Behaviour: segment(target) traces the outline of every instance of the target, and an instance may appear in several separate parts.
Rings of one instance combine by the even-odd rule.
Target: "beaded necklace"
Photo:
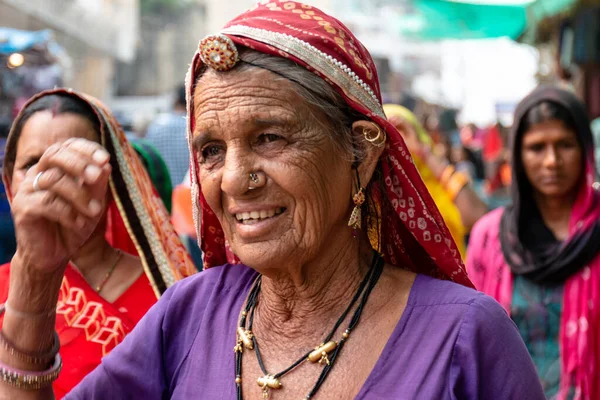
[[[275,374],[269,374],[264,365],[256,336],[252,332],[254,317],[262,282],[262,275],[257,278],[248,296],[246,304],[241,313],[239,325],[237,329],[237,343],[234,349],[235,357],[237,400],[243,400],[242,391],[242,359],[244,349],[255,351],[258,363],[263,375],[257,379],[257,384],[263,389],[263,398],[268,399],[270,390],[276,390],[282,387],[280,379],[303,363],[307,361],[324,365],[317,381],[305,398],[307,400],[313,397],[319,389],[328,375],[351,332],[358,323],[362,312],[369,296],[380,277],[384,266],[383,258],[375,251],[373,259],[369,270],[351,301],[330,332],[316,348],[307,352],[289,367]],[[333,336],[345,319],[360,297],[359,302],[347,328],[343,333],[341,339],[337,342],[332,340]]]

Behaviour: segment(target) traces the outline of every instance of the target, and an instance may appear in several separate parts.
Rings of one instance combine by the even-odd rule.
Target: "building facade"
[[[112,94],[112,81],[116,62],[130,62],[134,60],[139,39],[139,0],[0,0],[0,26],[26,30],[52,29],[56,40],[65,50],[69,57],[71,64],[66,79],[66,85],[104,99],[110,98]]]

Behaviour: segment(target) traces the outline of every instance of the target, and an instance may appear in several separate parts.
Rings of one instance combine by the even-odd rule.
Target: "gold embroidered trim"
[[[306,42],[290,35],[242,25],[235,25],[220,31],[224,34],[237,35],[253,39],[271,45],[300,59],[324,75],[339,87],[343,89],[349,97],[354,99],[378,116],[385,118],[382,108],[372,88],[359,77],[350,67]]]
[[[160,241],[141,198],[135,179],[131,174],[130,167],[125,158],[118,138],[109,124],[107,126],[111,141],[115,150],[117,160],[122,175],[144,232],[145,238],[147,239],[163,280],[167,288],[171,286],[175,283],[175,279],[171,270],[169,260]],[[157,297],[160,298],[160,292],[153,277],[139,242],[139,239],[134,235],[128,218],[123,218],[127,230],[133,241],[143,266],[145,272]],[[126,216],[124,209],[111,177],[110,182],[111,190],[114,196],[118,208],[122,216]],[[102,115],[104,122],[109,120],[100,107],[95,107]]]

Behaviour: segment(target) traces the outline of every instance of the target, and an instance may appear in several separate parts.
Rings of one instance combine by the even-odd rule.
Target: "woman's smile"
[[[271,218],[278,215],[282,213],[285,209],[281,207],[276,208],[272,208],[265,210],[257,210],[242,212],[235,213],[235,216],[238,222],[245,224],[253,224],[259,221]]]
[[[236,222],[234,228],[238,237],[242,239],[257,239],[268,235],[273,232],[283,217],[286,213],[287,209],[283,207],[263,207],[250,211],[240,211],[232,213]]]

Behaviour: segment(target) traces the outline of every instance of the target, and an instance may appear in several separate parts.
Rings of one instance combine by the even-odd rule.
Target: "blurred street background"
[[[510,126],[513,106],[540,81],[564,80],[565,84],[576,85],[585,80],[585,72],[568,57],[559,60],[560,35],[570,38],[569,46],[574,46],[572,36],[594,34],[598,20],[590,21],[591,15],[583,10],[599,2],[582,0],[479,0],[461,1],[439,0],[306,0],[311,4],[335,15],[353,31],[377,59],[381,84],[387,101],[400,102],[421,113],[440,108],[456,109],[459,122],[483,125],[499,122]],[[250,0],[0,0],[0,63],[2,115],[10,114],[11,103],[40,89],[62,84],[104,99],[114,109],[128,114],[130,119],[141,125],[155,113],[170,107],[173,89],[182,81],[198,41],[207,34],[217,32],[226,21],[255,4]],[[567,21],[574,21],[581,18],[580,27],[563,32]],[[576,38],[575,45],[585,46],[581,39]]]

